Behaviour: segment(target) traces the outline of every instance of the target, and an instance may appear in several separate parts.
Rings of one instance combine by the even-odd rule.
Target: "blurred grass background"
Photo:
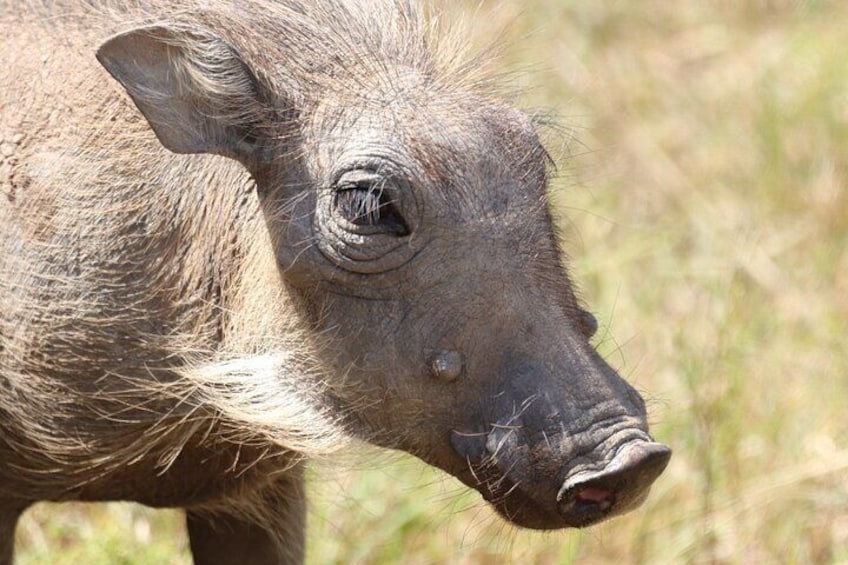
[[[311,563],[841,563],[848,562],[848,196],[848,2],[819,0],[663,1],[505,0],[501,2],[460,2],[445,9],[468,15],[480,44],[501,33],[508,47],[499,62],[522,93],[522,105],[550,110],[565,129],[547,136],[561,169],[551,193],[582,295],[601,321],[597,347],[649,400],[654,435],[676,450],[671,463],[641,510],[586,531],[522,532],[503,524],[476,495],[440,473],[410,459],[368,452],[358,464],[313,469],[309,559]],[[26,515],[19,528],[19,563],[190,563],[180,515],[174,511],[156,512],[130,504],[90,505],[37,506]]]

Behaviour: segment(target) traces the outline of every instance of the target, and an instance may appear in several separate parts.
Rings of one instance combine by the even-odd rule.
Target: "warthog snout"
[[[654,481],[663,471],[670,460],[671,450],[666,446],[660,443],[637,440],[626,444],[619,449],[610,463],[600,470],[579,473],[566,480],[557,496],[558,509],[562,518],[572,527],[584,527],[598,522],[608,517],[626,512],[640,505],[647,496]]]
[[[494,370],[495,393],[481,402],[477,410],[466,412],[466,420],[454,430],[451,440],[453,450],[463,459],[467,471],[456,474],[479,491],[502,515],[517,525],[537,529],[588,526],[634,509],[646,498],[651,486],[668,464],[672,452],[668,447],[653,440],[648,429],[646,405],[635,389],[627,383],[589,347],[552,325],[538,335],[559,336],[552,346],[539,339],[534,350],[508,354]]]
[[[634,430],[622,434],[632,437],[616,448],[606,441],[590,453],[577,455],[563,436],[541,433],[539,443],[528,442],[524,432],[498,426],[487,434],[453,433],[452,446],[467,461],[471,476],[457,475],[479,490],[498,512],[517,525],[535,529],[550,529],[566,527],[585,527],[635,509],[646,499],[652,484],[661,474],[670,460],[671,451],[667,446],[653,441],[645,434]]]

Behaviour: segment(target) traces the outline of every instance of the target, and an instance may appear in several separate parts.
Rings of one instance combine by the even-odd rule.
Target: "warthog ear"
[[[259,80],[232,46],[216,35],[206,30],[167,25],[154,25],[137,28],[111,37],[97,50],[97,58],[113,77],[123,85],[164,146],[177,153],[215,153],[245,161],[256,159],[261,148],[257,127],[270,108]]]

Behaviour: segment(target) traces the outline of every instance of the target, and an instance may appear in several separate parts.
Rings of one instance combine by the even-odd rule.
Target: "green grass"
[[[551,191],[581,293],[602,322],[597,347],[649,398],[654,434],[676,450],[672,462],[642,509],[591,530],[539,534],[506,527],[471,491],[412,460],[382,458],[344,470],[314,470],[309,560],[314,563],[573,563],[773,563],[848,563],[848,192],[848,3],[833,1],[625,1],[532,0],[525,2],[486,3],[472,22],[481,41],[503,29],[509,46],[501,64],[525,90],[524,105],[551,109],[574,138],[549,133],[554,154],[561,158],[561,176]],[[93,507],[35,508],[20,525],[21,563],[152,563],[189,561],[178,515],[123,505]]]

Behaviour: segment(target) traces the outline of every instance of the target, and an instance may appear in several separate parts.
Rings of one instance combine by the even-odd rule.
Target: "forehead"
[[[322,170],[333,169],[353,162],[371,159],[384,159],[417,176],[422,174],[440,187],[510,182],[544,187],[549,159],[529,116],[500,100],[462,93],[429,89],[410,80],[388,89],[376,90],[342,104],[327,104],[316,113],[315,132]]]

